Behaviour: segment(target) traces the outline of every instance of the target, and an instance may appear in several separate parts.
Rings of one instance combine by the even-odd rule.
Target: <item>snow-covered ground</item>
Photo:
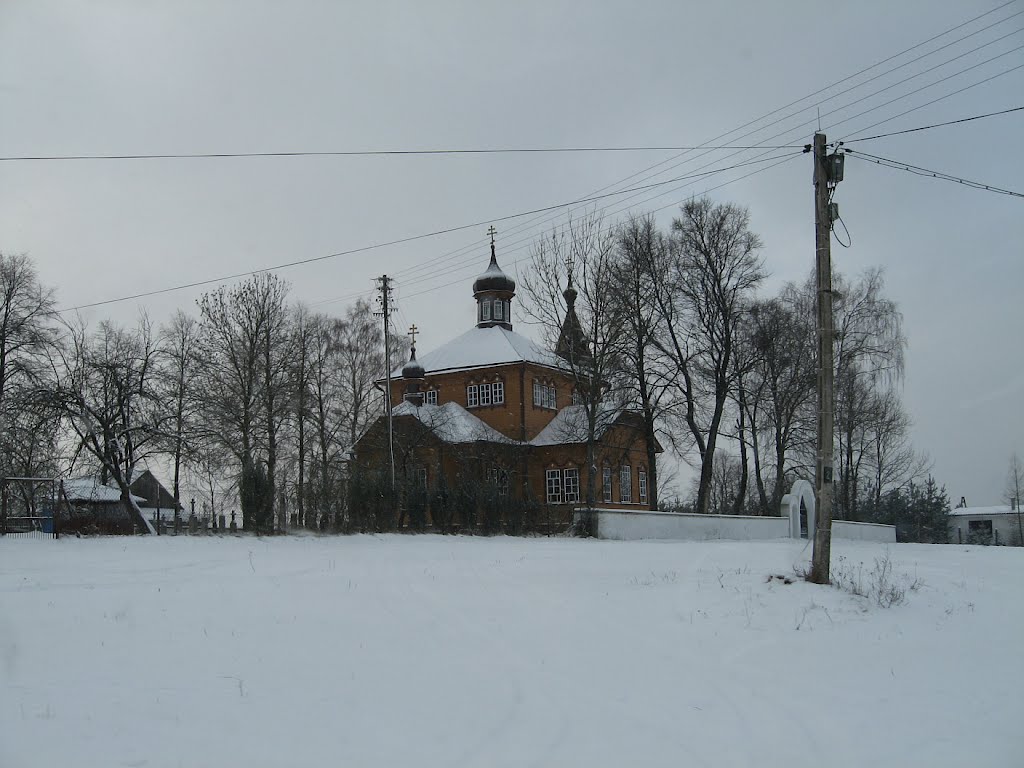
[[[887,609],[835,589],[766,579],[773,574],[789,575],[810,556],[803,542],[650,542],[421,536],[362,536],[343,538],[162,537],[0,541],[0,767],[42,766],[242,766],[785,766],[1024,766],[1024,549],[835,542],[833,562],[851,573],[863,562],[863,578],[887,552],[904,585],[920,580],[903,604]]]

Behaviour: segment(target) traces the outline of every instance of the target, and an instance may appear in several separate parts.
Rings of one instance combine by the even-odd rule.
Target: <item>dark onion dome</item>
[[[515,281],[504,273],[498,265],[492,243],[492,250],[490,262],[487,270],[474,281],[473,288],[474,295],[487,291],[493,291],[514,293],[516,286]]]
[[[405,379],[423,379],[425,376],[425,370],[421,364],[416,360],[415,347],[412,347],[410,361],[402,368],[402,377]]]

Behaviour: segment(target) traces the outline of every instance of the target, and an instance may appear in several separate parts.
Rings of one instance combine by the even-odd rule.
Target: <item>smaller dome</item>
[[[416,360],[415,347],[412,347],[410,361],[402,368],[402,375],[404,379],[423,379],[425,376],[425,370],[421,364]]]
[[[487,270],[474,281],[473,288],[474,295],[486,291],[498,291],[514,293],[516,286],[515,281],[504,273],[498,265],[492,244],[491,258]]]

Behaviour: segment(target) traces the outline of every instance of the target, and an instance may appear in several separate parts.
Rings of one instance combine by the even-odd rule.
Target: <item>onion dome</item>
[[[490,262],[488,268],[473,283],[473,295],[487,291],[514,293],[516,286],[515,281],[503,272],[499,266],[496,259],[494,242],[492,240]]]
[[[402,369],[402,377],[405,379],[421,379],[425,378],[425,369],[416,359],[415,345],[411,349],[411,354],[410,359]]]

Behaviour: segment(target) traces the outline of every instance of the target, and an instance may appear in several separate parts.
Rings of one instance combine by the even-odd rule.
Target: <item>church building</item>
[[[584,341],[574,306],[577,294],[571,282],[564,293],[568,310],[555,351],[548,350],[512,330],[516,283],[498,266],[492,230],[490,265],[472,284],[476,324],[462,335],[417,358],[414,338],[409,362],[389,376],[396,476],[428,490],[468,484],[491,491],[494,495],[532,504],[556,527],[566,527],[572,521],[572,511],[586,502],[587,475],[587,413],[576,394],[577,380],[567,359]],[[625,408],[601,404],[596,432],[596,507],[649,510],[647,455],[640,415]],[[379,418],[353,448],[355,468],[386,470],[390,463],[386,417]]]

